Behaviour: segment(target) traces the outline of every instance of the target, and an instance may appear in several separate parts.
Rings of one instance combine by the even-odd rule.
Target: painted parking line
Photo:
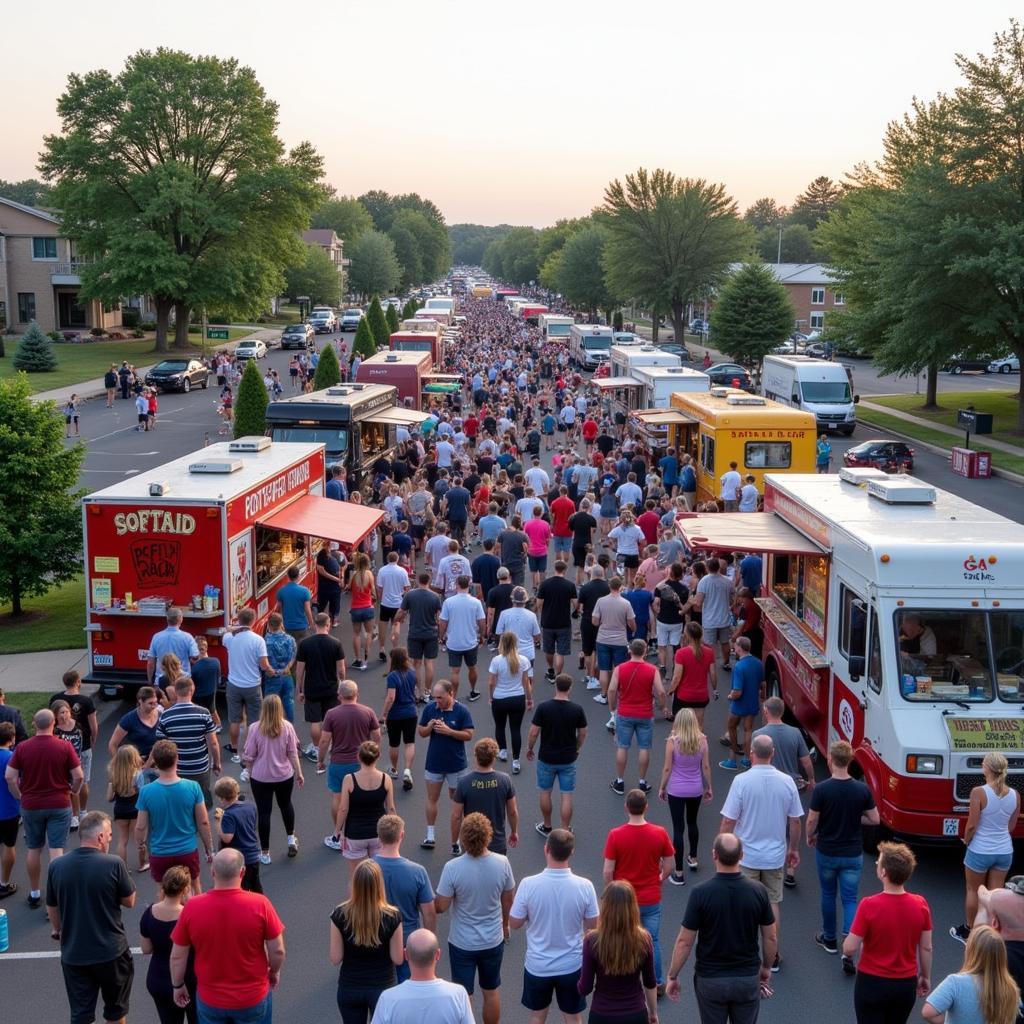
[[[31,960],[54,959],[60,958],[61,954],[61,950],[47,950],[49,951],[4,953],[0,954],[0,963],[12,960]],[[129,950],[133,956],[142,956],[142,951],[140,947],[131,947]]]

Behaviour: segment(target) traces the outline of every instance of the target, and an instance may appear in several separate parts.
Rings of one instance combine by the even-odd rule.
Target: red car
[[[914,450],[903,442],[880,439],[865,441],[843,453],[843,465],[851,467],[873,467],[889,473],[906,472],[913,472]]]

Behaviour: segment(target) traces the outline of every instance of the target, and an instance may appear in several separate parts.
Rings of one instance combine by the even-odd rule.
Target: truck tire
[[[951,367],[950,372],[954,375],[959,375],[963,372],[962,368],[959,364],[955,364]]]
[[[849,437],[853,436],[855,431],[856,425],[855,425],[848,428],[848,429],[844,428],[841,432],[844,436]]]

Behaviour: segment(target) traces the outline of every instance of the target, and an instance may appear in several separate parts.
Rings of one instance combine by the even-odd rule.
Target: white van
[[[842,363],[796,355],[791,356],[767,355],[763,359],[761,391],[763,395],[781,403],[814,414],[818,431],[836,431],[847,436],[853,435],[856,425],[856,405],[860,395],[853,395],[850,378],[846,368]]]
[[[586,369],[594,369],[608,359],[613,338],[612,327],[592,324],[574,324],[570,329],[569,353],[571,364]]]
[[[635,366],[629,374],[643,386],[641,408],[654,409],[666,409],[670,407],[671,395],[678,392],[708,392],[710,388],[710,378],[704,372],[679,365],[672,366]]]
[[[538,325],[545,341],[558,341],[567,342],[570,335],[570,330],[574,323],[574,318],[569,316],[546,313],[538,316]]]

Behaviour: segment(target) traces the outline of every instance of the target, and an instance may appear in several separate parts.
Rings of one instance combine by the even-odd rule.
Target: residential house
[[[318,246],[324,250],[335,266],[342,279],[342,292],[345,292],[345,273],[350,261],[344,257],[343,250],[344,242],[333,229],[310,229],[303,232],[302,239],[308,246]]]
[[[82,299],[79,295],[81,261],[77,259],[73,241],[61,235],[59,219],[49,211],[28,206],[0,197],[0,330],[11,328],[20,334],[35,320],[43,330],[88,331],[96,326],[108,330],[122,326],[120,306],[106,307],[100,301]]]
[[[801,331],[822,330],[825,326],[829,312],[844,306],[844,295],[834,290],[834,279],[823,264],[812,264],[776,263],[767,265],[777,280],[786,288],[795,309],[795,328]]]

